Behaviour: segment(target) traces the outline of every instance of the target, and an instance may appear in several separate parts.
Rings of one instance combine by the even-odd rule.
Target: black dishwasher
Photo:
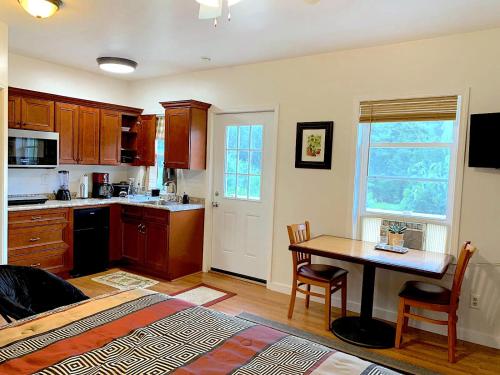
[[[106,270],[108,266],[109,253],[109,208],[90,208],[86,209],[74,209],[74,256],[73,254],[74,267],[71,273],[73,277],[88,275]]]

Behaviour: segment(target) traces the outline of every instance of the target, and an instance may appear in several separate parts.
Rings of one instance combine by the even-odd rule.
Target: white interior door
[[[220,114],[215,115],[214,132],[214,163],[212,268],[264,281],[268,276],[272,239],[276,153],[276,132],[274,120],[274,112],[256,112],[252,113]]]

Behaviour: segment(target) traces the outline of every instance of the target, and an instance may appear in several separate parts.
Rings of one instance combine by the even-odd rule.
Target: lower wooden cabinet
[[[8,263],[14,265],[18,265],[38,267],[57,274],[64,275],[68,273],[73,267],[73,261],[72,252],[70,248],[71,235],[69,227],[70,218],[69,209],[46,209],[42,210],[37,210],[13,212],[9,212],[8,219]]]
[[[203,246],[204,210],[196,210],[173,212],[159,209],[123,206],[122,211],[122,255],[127,264],[136,269],[148,274],[171,280],[202,270]]]

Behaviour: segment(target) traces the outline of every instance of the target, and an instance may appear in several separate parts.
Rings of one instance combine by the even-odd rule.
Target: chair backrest
[[[458,305],[458,301],[460,294],[462,284],[467,266],[471,258],[476,251],[476,247],[472,246],[470,241],[466,241],[462,247],[460,252],[454,276],[452,286],[451,304]]]
[[[311,238],[310,229],[310,224],[308,220],[303,223],[288,225],[287,227],[289,239],[291,245],[309,240]],[[292,251],[293,264],[295,271],[301,264],[311,264],[311,258],[310,254],[300,252],[296,251]]]

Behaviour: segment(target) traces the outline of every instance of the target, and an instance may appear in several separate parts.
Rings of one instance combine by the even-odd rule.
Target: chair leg
[[[292,289],[291,293],[290,300],[288,315],[288,319],[291,319],[292,317],[295,303],[297,286],[297,282],[295,279],[293,282]]]
[[[405,333],[408,331],[408,327],[409,319],[408,317],[404,317],[403,325],[403,329],[402,332]],[[405,305],[404,311],[405,313],[409,313],[410,311],[410,307],[409,305]]]
[[[451,363],[455,363],[456,359],[456,316],[455,312],[451,312],[449,313],[448,322],[448,361]]]
[[[404,322],[405,301],[404,298],[400,298],[399,301],[398,314],[396,331],[395,342],[395,346],[396,348],[400,348],[402,339],[402,333]]]
[[[341,313],[342,317],[345,317],[347,313],[347,277],[344,277],[343,282],[342,280],[341,297]]]
[[[307,294],[305,300],[305,304],[306,308],[309,308],[310,300],[310,296],[311,295]],[[307,291],[310,292],[311,290],[311,284],[307,284]]]
[[[327,331],[330,330],[331,326],[331,285],[329,285],[325,287],[325,327]]]

